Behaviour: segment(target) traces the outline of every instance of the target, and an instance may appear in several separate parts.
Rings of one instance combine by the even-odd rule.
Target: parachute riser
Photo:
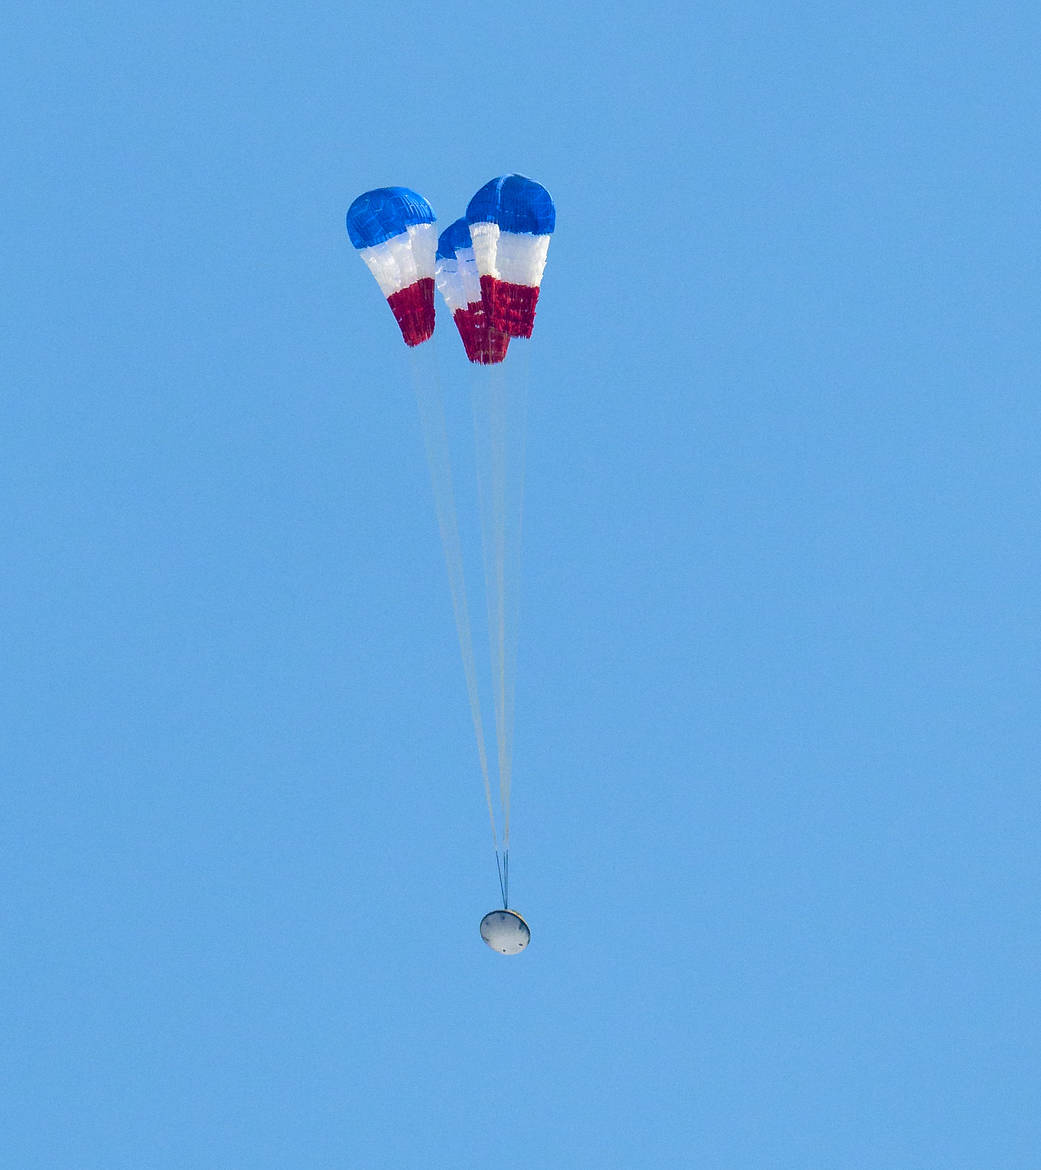
[[[500,888],[504,909],[508,909],[508,852],[506,855],[505,867],[497,847],[495,852]]]

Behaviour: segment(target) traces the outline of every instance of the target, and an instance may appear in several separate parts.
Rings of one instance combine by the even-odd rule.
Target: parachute
[[[469,227],[465,219],[459,218],[439,236],[436,255],[435,283],[453,317],[469,361],[481,364],[495,364],[505,359],[510,336],[493,326],[485,306]]]
[[[548,191],[538,183],[521,175],[511,174],[491,180],[479,189],[468,204],[466,217],[470,230],[485,308],[493,326],[515,337],[530,338],[551,235],[555,226],[555,207]]]
[[[396,319],[406,345],[413,347],[429,339],[435,329],[435,312],[433,296],[436,243],[435,215],[428,202],[415,192],[403,187],[377,188],[360,196],[351,204],[346,217],[348,236],[376,280]]]
[[[499,954],[516,954],[527,947],[531,933],[524,919],[509,907],[510,808],[518,615],[519,561],[525,451],[524,428],[528,355],[522,352],[516,375],[507,357],[512,338],[530,339],[556,211],[546,188],[520,175],[505,175],[484,185],[469,202],[466,214],[436,236],[435,215],[426,199],[405,187],[377,188],[356,198],[347,213],[347,232],[389,303],[409,349],[411,372],[423,433],[495,853],[503,906],[481,919],[481,938]],[[493,798],[465,579],[463,549],[456,509],[443,394],[435,347],[416,348],[433,335],[435,320],[433,293],[435,285],[451,315],[470,363],[474,442],[496,746],[501,839]]]

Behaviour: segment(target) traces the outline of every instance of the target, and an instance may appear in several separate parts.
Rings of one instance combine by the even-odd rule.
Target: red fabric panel
[[[485,308],[491,319],[492,325],[511,336],[527,338],[531,336],[534,323],[536,305],[539,295],[539,288],[509,283],[487,276],[481,276],[481,287]]]
[[[467,356],[471,362],[482,364],[494,364],[500,362],[505,358],[510,337],[492,326],[482,304],[477,303],[468,306],[466,310],[458,310],[453,317],[463,342]]]
[[[391,295],[387,300],[401,330],[405,343],[409,346],[415,346],[429,339],[433,334],[435,322],[434,293],[434,279],[424,278],[411,285]]]

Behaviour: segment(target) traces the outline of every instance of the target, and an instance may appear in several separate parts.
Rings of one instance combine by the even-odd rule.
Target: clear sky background
[[[1041,1077],[1039,554],[1041,39],[1033,3],[737,3],[733,4],[442,6],[37,3],[5,16],[0,46],[0,636],[0,1164],[13,1170],[432,1170],[442,1167],[981,1170],[1039,1166]],[[346,239],[342,217],[355,194],[385,183],[418,188],[448,223],[483,181],[515,169],[550,188],[559,210],[532,353],[513,821],[513,900],[533,925],[528,953],[507,961],[483,947],[476,929],[498,888],[415,405],[394,321]],[[449,393],[463,354],[444,317],[437,338]]]

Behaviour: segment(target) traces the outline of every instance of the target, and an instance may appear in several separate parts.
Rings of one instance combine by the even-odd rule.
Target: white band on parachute
[[[434,274],[437,237],[436,223],[424,223],[408,226],[406,231],[384,242],[359,250],[359,254],[376,280],[384,296],[388,297],[424,278],[433,278]]]
[[[451,313],[466,309],[470,305],[480,303],[482,299],[479,277],[472,248],[458,248],[455,258],[437,258],[435,277],[437,287]]]
[[[532,287],[540,287],[546,264],[550,235],[535,235],[502,231],[497,224],[480,222],[469,225],[478,269],[482,276],[489,276],[505,282]]]

